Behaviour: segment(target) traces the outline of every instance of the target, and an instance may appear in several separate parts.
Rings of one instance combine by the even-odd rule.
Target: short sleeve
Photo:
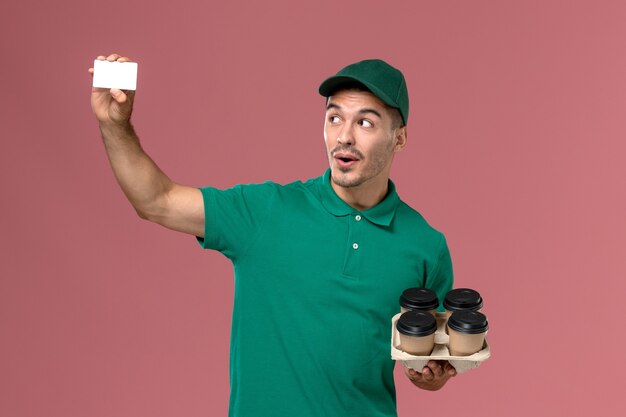
[[[198,237],[198,241],[203,248],[216,250],[221,252],[226,256],[232,259],[242,255],[258,234],[259,230],[269,214],[277,192],[277,184],[270,182],[259,184],[238,185],[230,189],[222,190],[211,187],[199,188],[203,195],[205,218],[204,238]]]
[[[437,295],[440,302],[439,311],[443,311],[442,303],[446,293],[452,289],[454,280],[453,277],[453,271],[451,258],[448,246],[444,236],[442,233],[441,237],[437,259],[437,262],[432,269],[432,271],[428,271],[426,279],[426,287],[434,291]]]

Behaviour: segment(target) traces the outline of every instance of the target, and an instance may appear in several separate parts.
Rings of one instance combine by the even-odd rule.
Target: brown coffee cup
[[[395,325],[400,337],[400,349],[407,353],[418,356],[426,356],[430,355],[434,347],[435,332],[437,328],[435,317],[431,314],[427,312],[417,311],[408,311],[402,314]]]
[[[456,311],[479,311],[483,305],[483,301],[479,293],[473,289],[465,288],[457,288],[449,291],[444,298],[443,305],[446,310],[446,317],[449,318],[452,313]]]
[[[454,311],[451,315],[447,323],[447,328],[449,336],[449,350],[451,356],[468,356],[478,352],[483,348],[486,333],[488,329],[488,322],[485,315],[476,311]]]
[[[423,311],[428,312],[434,315],[439,305],[439,300],[435,292],[426,288],[419,287],[417,288],[409,288],[403,291],[399,300],[401,313],[413,310],[418,311]]]

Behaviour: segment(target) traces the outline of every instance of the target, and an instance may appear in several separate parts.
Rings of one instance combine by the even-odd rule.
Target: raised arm
[[[201,192],[196,188],[181,185],[174,182],[166,175],[144,151],[130,121],[135,93],[134,91],[123,91],[115,89],[92,88],[91,103],[93,111],[99,124],[101,134],[113,172],[124,193],[140,217],[174,230],[202,237],[204,236],[204,206]],[[96,59],[125,62],[131,59],[113,53],[107,57],[99,55]],[[88,70],[93,75],[93,67]]]

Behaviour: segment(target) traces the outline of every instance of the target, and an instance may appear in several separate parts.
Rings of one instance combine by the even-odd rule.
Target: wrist
[[[100,129],[101,137],[106,148],[110,150],[121,149],[128,149],[128,145],[134,147],[138,145],[139,138],[137,136],[131,123],[128,121],[123,123],[100,123],[99,127]]]
[[[129,120],[122,122],[115,122],[111,121],[105,122],[99,122],[99,128],[102,134],[124,135],[134,134],[134,129],[132,125]]]

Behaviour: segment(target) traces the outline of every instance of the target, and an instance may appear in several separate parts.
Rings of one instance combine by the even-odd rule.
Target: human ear
[[[406,146],[407,142],[407,127],[406,125],[399,128],[395,129],[394,133],[396,141],[394,148],[394,152],[398,152],[400,151]]]

